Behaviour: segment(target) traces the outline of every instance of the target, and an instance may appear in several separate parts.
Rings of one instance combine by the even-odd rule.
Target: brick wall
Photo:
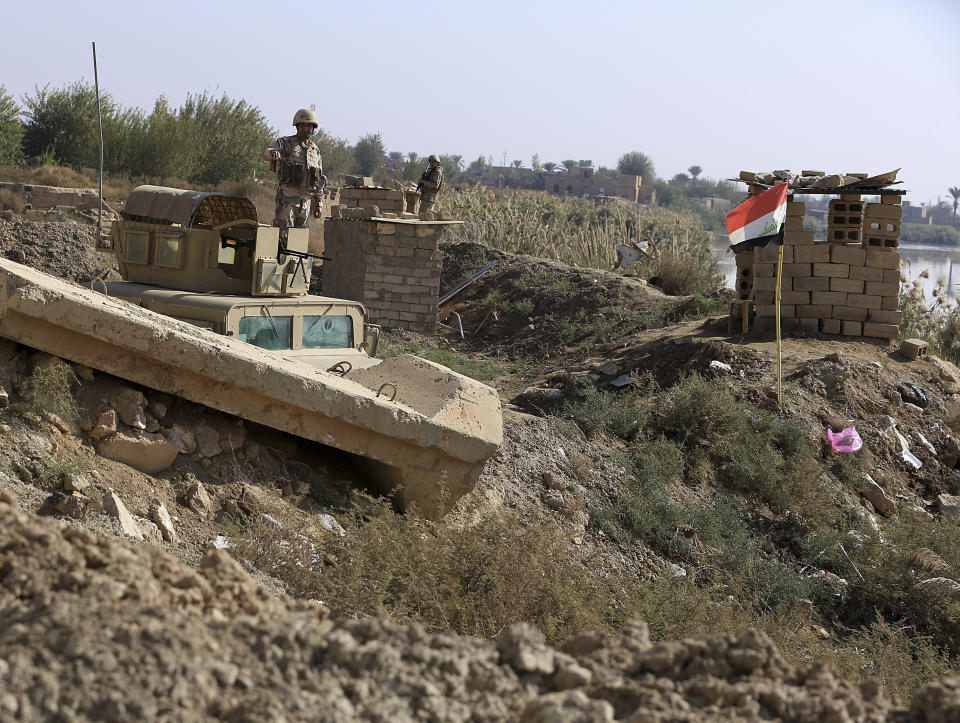
[[[880,204],[864,204],[857,195],[845,195],[830,203],[827,241],[814,241],[813,233],[803,230],[804,203],[788,202],[783,249],[780,311],[781,325],[789,329],[797,326],[805,332],[896,339],[902,318],[898,306],[900,254],[898,250],[902,210],[899,195],[882,195]],[[775,297],[778,248],[770,247],[737,254],[738,298],[754,299],[759,326],[776,319]]]
[[[331,218],[324,223],[325,253],[333,260],[325,262],[323,270],[323,295],[360,301],[366,307],[371,322],[390,328],[402,328],[430,334],[434,333],[436,325],[442,253],[437,246],[448,222],[407,219],[394,219]]]

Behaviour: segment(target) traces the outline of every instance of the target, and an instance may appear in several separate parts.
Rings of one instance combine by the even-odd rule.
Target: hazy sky
[[[795,3],[747,0],[578,2],[557,1],[397,2],[276,3],[167,0],[159,3],[111,2],[1,2],[0,82],[16,99],[49,83],[56,88],[80,79],[93,81],[90,41],[97,41],[100,86],[121,104],[149,109],[162,93],[177,107],[189,92],[222,92],[260,107],[273,127],[287,134],[295,109],[315,104],[324,130],[353,142],[365,133],[380,132],[388,150],[462,154],[467,163],[480,155],[511,161],[586,159],[612,167],[625,151],[641,150],[653,159],[658,175],[668,178],[696,163],[713,178],[734,177],[739,170],[803,169],[879,173],[899,167],[913,203],[935,201],[960,179],[960,0],[884,0]]]

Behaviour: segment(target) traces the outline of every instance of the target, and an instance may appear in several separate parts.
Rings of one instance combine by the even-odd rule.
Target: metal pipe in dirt
[[[99,200],[97,231],[97,246],[100,247],[102,242],[102,222],[103,200],[102,186],[104,149],[103,146],[103,131],[97,67],[97,63],[95,42],[92,42],[92,47],[94,71],[95,91],[96,95],[99,131],[99,163],[98,186],[98,202]]]

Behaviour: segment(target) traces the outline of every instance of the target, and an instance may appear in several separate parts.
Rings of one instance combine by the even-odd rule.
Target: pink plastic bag
[[[834,433],[831,428],[827,428],[827,435],[832,451],[836,453],[853,453],[861,449],[863,442],[855,427],[851,426],[844,429],[838,433]]]

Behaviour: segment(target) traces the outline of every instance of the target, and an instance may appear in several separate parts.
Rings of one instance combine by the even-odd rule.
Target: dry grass
[[[710,244],[710,236],[697,218],[660,209],[649,209],[615,199],[591,200],[555,196],[537,191],[493,190],[479,186],[452,192],[443,202],[444,209],[465,222],[463,226],[453,227],[450,232],[450,239],[483,243],[511,253],[528,254],[585,268],[612,269],[616,261],[616,246],[625,243],[650,241],[656,261],[643,271],[646,277],[659,276],[668,293],[682,294],[705,293],[721,282]]]

